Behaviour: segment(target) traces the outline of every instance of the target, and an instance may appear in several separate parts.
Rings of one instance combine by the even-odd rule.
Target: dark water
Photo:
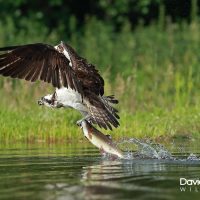
[[[97,149],[90,146],[78,145],[80,146],[70,145],[57,145],[49,146],[33,145],[25,146],[21,145],[15,146],[0,146],[0,199],[39,200],[52,200],[97,199],[101,200],[108,199],[150,199],[154,200],[159,199],[200,199],[200,185],[194,186],[183,186],[186,191],[180,191],[180,178],[192,179],[196,179],[200,178],[200,161],[193,156],[189,159],[185,159],[193,152],[198,158],[200,150],[198,142],[188,144],[187,141],[185,147],[182,143],[178,145],[178,149],[176,145],[168,145],[170,150],[176,159],[165,159],[137,158],[130,160],[111,160],[107,158],[102,158]]]

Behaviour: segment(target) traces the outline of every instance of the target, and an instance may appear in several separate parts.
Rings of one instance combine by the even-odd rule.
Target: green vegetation
[[[139,22],[134,27],[130,20],[126,18],[121,19],[116,12],[123,13],[122,7],[116,4],[114,8],[115,12],[105,2],[101,6],[106,9],[107,17],[105,21],[99,19],[93,16],[86,17],[80,29],[78,29],[80,22],[77,18],[72,15],[68,19],[67,31],[63,23],[57,25],[56,29],[45,25],[41,30],[41,22],[39,17],[33,18],[31,14],[28,18],[22,18],[17,25],[13,18],[7,16],[0,23],[0,46],[18,44],[41,42],[56,44],[61,40],[68,42],[84,57],[96,65],[105,79],[106,95],[115,94],[120,101],[119,107],[121,119],[121,127],[115,130],[111,133],[115,138],[130,137],[147,137],[156,138],[163,137],[167,138],[179,135],[198,137],[200,132],[200,44],[200,24],[197,14],[196,0],[192,0],[192,10],[190,15],[191,23],[181,20],[178,24],[165,17],[165,7],[157,2],[159,9],[159,17],[156,22],[153,22],[146,26]],[[75,111],[59,109],[59,111],[37,106],[37,99],[52,91],[51,85],[47,88],[43,87],[43,83],[32,84],[22,81],[0,77],[0,141],[27,141],[31,142],[40,141],[57,142],[75,140],[79,140],[83,139],[82,133],[77,127],[75,123],[81,116]],[[138,5],[138,9],[150,8],[149,4],[145,6]],[[115,18],[120,20],[114,23]],[[57,2],[53,0],[50,2]],[[151,3],[152,1],[145,1]],[[119,21],[120,29],[118,26]]]
[[[18,108],[13,110],[6,108],[1,108],[0,115],[0,124],[1,128],[0,141],[5,143],[16,142],[28,142],[32,143],[36,142],[43,143],[45,142],[50,143],[56,143],[54,142],[63,143],[77,141],[82,142],[84,138],[80,129],[75,125],[75,121],[80,117],[73,111],[70,112],[65,110],[54,111],[46,108],[39,108],[32,104],[26,104],[31,108]],[[148,138],[160,140],[170,139],[175,136],[179,137],[198,138],[200,128],[199,124],[200,116],[199,108],[189,107],[188,109],[182,108],[184,109],[170,111],[167,109],[154,108],[151,112],[139,111],[133,114],[122,112],[121,115],[121,127],[111,132],[107,131],[103,131],[103,133],[109,133],[116,139],[129,138],[131,137]]]
[[[115,34],[110,27],[104,25],[96,20],[92,20],[87,24],[82,37],[77,34],[73,35],[70,40],[74,47],[78,49],[80,54],[86,57],[92,62],[96,64],[105,78],[106,86],[106,94],[115,94],[120,100],[119,106],[121,117],[121,128],[114,130],[113,136],[118,138],[127,137],[150,137],[155,138],[161,136],[173,136],[177,134],[184,135],[198,136],[200,129],[199,123],[200,119],[200,84],[200,69],[199,64],[200,56],[199,52],[200,46],[200,38],[198,37],[200,26],[197,22],[190,25],[184,24],[180,26],[176,24],[170,24],[163,30],[156,25],[152,25],[148,27],[139,26],[133,33],[130,29],[129,24],[125,24],[121,32]],[[83,137],[80,130],[76,127],[75,122],[81,116],[73,110],[54,110],[37,106],[37,99],[47,93],[51,93],[51,88],[44,89],[43,84],[37,83],[33,85],[23,81],[7,79],[1,77],[0,82],[1,86],[0,93],[1,97],[0,122],[1,132],[0,137],[1,141],[5,140],[52,141],[62,141],[82,139]]]

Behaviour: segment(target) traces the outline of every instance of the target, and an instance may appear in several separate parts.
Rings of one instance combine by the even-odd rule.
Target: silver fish
[[[90,123],[85,120],[83,120],[80,125],[83,131],[85,137],[94,145],[99,148],[101,152],[105,152],[117,157],[122,158],[124,158],[123,152],[112,142],[111,138],[106,135],[105,135],[92,126]]]

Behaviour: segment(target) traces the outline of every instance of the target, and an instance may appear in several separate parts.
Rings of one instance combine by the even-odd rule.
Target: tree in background
[[[46,0],[42,1],[38,0],[33,1],[25,0],[14,0],[16,1],[8,0],[6,1],[0,0],[0,21],[2,26],[10,21],[17,29],[26,28],[27,24],[31,23],[45,26],[48,33],[57,28],[62,32],[70,34],[71,29],[73,25],[73,20],[76,21],[76,30],[81,31],[84,27],[86,20],[94,17],[99,20],[112,25],[116,30],[120,30],[124,23],[129,22],[133,28],[137,26],[139,22],[147,25],[154,21],[159,21],[163,23],[165,15],[174,22],[180,22],[184,20],[188,21],[196,19],[198,15],[198,7],[200,6],[200,2],[196,0],[181,1],[181,0],[173,1],[175,0],[116,0],[99,0],[95,1],[91,0]]]

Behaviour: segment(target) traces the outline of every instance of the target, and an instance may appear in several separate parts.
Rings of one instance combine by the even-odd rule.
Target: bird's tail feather
[[[118,104],[120,102],[116,99],[115,99],[114,95],[111,95],[107,96],[103,96],[103,99],[110,103],[114,104]]]
[[[111,103],[112,104],[118,104],[118,100],[116,99],[115,99],[114,95],[109,95],[111,96],[103,96],[103,102],[105,106],[110,112],[112,114],[118,119],[120,118],[118,114],[117,115],[118,111],[116,108],[112,107]]]
[[[98,124],[99,127],[102,128],[107,129],[108,127],[111,131],[112,130],[112,126],[116,128],[120,125],[118,121],[119,117],[117,113],[119,111],[110,105],[113,103],[116,104],[118,101],[113,97],[115,96],[97,96],[94,94],[89,92],[90,98],[85,98],[85,102],[91,115],[90,119],[89,119],[91,123]]]

